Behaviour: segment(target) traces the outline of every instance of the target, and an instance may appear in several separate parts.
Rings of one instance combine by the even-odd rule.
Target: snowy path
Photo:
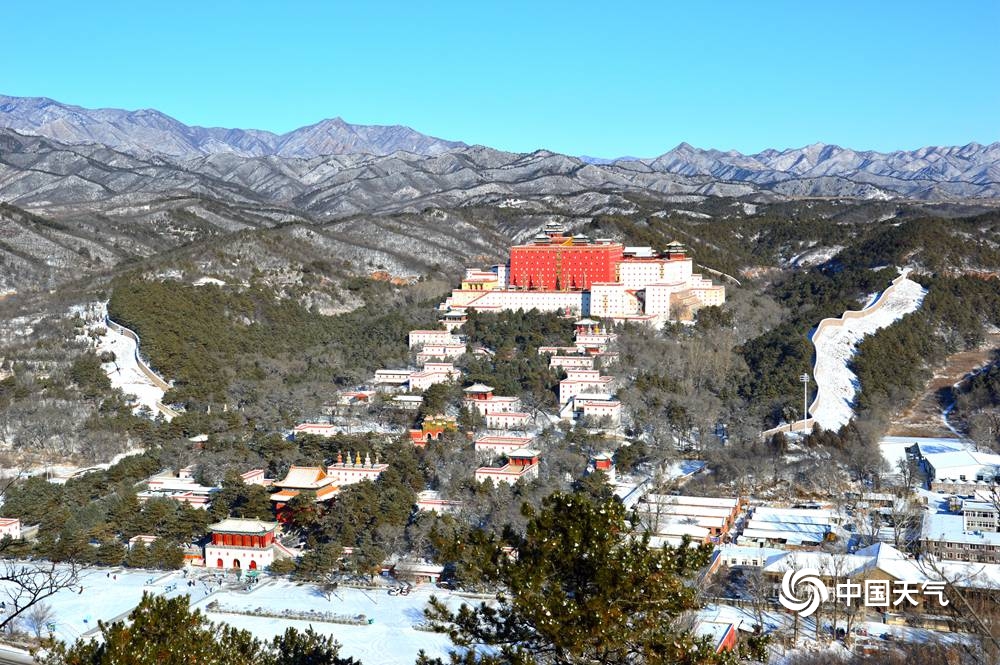
[[[812,338],[816,354],[813,376],[817,386],[817,394],[810,408],[810,413],[817,424],[828,430],[837,430],[851,420],[854,415],[853,404],[859,387],[858,378],[848,367],[860,341],[866,336],[890,325],[904,316],[918,309],[927,291],[914,281],[903,276],[896,279],[877,301],[863,310],[846,312],[842,317],[821,321]]]

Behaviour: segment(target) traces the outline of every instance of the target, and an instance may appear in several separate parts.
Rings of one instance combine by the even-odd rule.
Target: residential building
[[[997,507],[991,502],[975,500],[955,500],[943,498],[936,501],[932,499],[922,522],[920,541],[923,550],[943,560],[1000,564],[1000,537]]]
[[[566,404],[572,397],[585,393],[592,393],[609,394],[614,392],[614,378],[607,376],[602,376],[599,370],[571,369],[566,372],[567,378],[560,381],[559,390],[559,398],[560,404]]]
[[[426,362],[422,370],[411,373],[409,380],[409,386],[412,391],[422,392],[432,385],[440,383],[447,383],[455,380],[460,376],[460,372],[451,362]]]
[[[146,488],[136,494],[141,504],[152,498],[166,498],[187,504],[193,507],[206,509],[210,503],[212,495],[218,491],[217,487],[203,485],[195,481],[192,475],[192,469],[188,466],[176,473],[166,472],[152,476],[146,480]]]
[[[523,431],[529,428],[531,424],[531,414],[523,412],[487,412],[484,417],[486,424],[486,428],[494,430],[512,430]]]
[[[450,331],[446,330],[414,330],[409,332],[408,338],[409,348],[420,347],[430,344],[448,345],[451,344],[461,344],[462,340]]]
[[[594,357],[586,355],[555,355],[550,358],[549,366],[553,368],[572,369],[594,369]]]
[[[375,372],[373,383],[377,389],[382,390],[402,389],[405,385],[409,383],[412,370],[406,369],[380,369]]]
[[[293,440],[296,435],[305,434],[324,437],[331,437],[342,433],[343,429],[339,426],[334,425],[330,423],[317,423],[307,422],[296,425],[292,431],[292,436]]]
[[[500,467],[481,467],[476,470],[474,476],[476,481],[483,482],[489,479],[496,483],[504,482],[512,485],[521,479],[530,480],[538,477],[540,451],[523,448],[511,452],[506,455],[507,463]]]
[[[434,512],[440,514],[445,514],[458,512],[463,505],[461,501],[443,499],[438,491],[432,490],[426,490],[418,493],[416,505],[417,510],[423,512]]]
[[[475,408],[484,416],[490,413],[499,413],[516,412],[520,407],[520,401],[515,397],[494,395],[493,387],[483,384],[475,384],[464,389],[464,405],[468,408]]]
[[[990,489],[996,478],[1000,477],[1000,455],[975,451],[966,449],[937,453],[929,453],[922,456],[924,468],[927,473],[930,489],[937,491],[959,494],[969,494]]]
[[[534,441],[536,437],[529,435],[484,435],[477,437],[474,441],[474,448],[476,452],[488,457],[499,457],[519,449],[529,447]]]
[[[18,518],[0,518],[0,539],[8,537],[14,540],[20,540],[22,537],[22,531],[21,520]]]
[[[828,509],[805,509],[770,507],[756,507],[753,511],[746,523],[738,540],[739,545],[780,546],[788,548],[803,548],[814,547],[830,541],[839,541],[845,537],[845,531],[839,526],[843,521],[843,515],[836,511]]]

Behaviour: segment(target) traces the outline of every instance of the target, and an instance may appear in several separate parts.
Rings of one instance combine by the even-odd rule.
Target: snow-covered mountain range
[[[547,151],[513,153],[430,137],[406,127],[354,125],[335,118],[279,135],[261,130],[191,127],[155,110],[86,109],[45,99],[0,96],[0,151],[0,200],[33,206],[40,202],[74,203],[76,190],[88,202],[136,192],[137,188],[159,195],[212,190],[215,197],[257,198],[332,215],[421,209],[429,205],[489,204],[491,198],[577,194],[583,192],[755,196],[773,199],[812,197],[946,201],[1000,198],[1000,144],[932,147],[886,153],[860,151],[824,144],[745,155],[738,152],[698,149],[684,143],[657,158],[605,160],[573,157]]]
[[[68,144],[96,143],[134,154],[158,153],[174,157],[189,158],[218,153],[231,153],[247,157],[272,156],[299,158],[358,153],[385,155],[400,151],[426,155],[434,155],[466,144],[430,137],[404,126],[353,125],[339,118],[328,119],[281,135],[254,129],[209,128],[187,125],[157,110],[145,109],[130,111],[109,108],[88,109],[38,97],[13,97],[0,95],[0,126],[16,130],[20,133],[47,137]]]

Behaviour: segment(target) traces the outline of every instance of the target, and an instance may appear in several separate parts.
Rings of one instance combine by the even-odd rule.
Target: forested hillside
[[[366,381],[377,368],[407,363],[406,335],[410,329],[435,325],[430,302],[412,302],[406,291],[387,285],[371,284],[370,303],[352,312],[334,316],[324,316],[308,310],[295,301],[279,299],[276,293],[259,288],[231,289],[212,285],[194,286],[173,282],[126,278],[115,281],[109,304],[109,315],[118,322],[137,331],[153,366],[176,383],[167,400],[192,406],[232,402],[238,409],[262,399],[259,391],[270,385],[276,389],[293,391],[305,385],[344,386]]]

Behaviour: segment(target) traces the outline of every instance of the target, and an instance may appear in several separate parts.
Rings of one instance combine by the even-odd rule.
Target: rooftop
[[[968,544],[982,544],[1000,546],[1000,533],[985,531],[965,531],[964,516],[946,513],[927,513],[924,517],[921,533],[923,540],[938,541]]]
[[[285,487],[299,489],[315,489],[330,483],[323,468],[317,467],[291,466],[288,471],[284,479],[273,483],[280,487]]]
[[[261,534],[268,533],[276,529],[278,525],[276,522],[269,522],[253,519],[229,518],[208,527],[212,532],[227,533],[256,534]]]

